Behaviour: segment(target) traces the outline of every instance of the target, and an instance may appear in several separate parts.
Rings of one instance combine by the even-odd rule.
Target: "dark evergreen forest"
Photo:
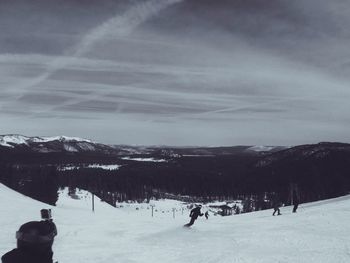
[[[291,203],[291,185],[296,185],[302,202],[306,202],[334,197],[350,193],[350,146],[341,144],[318,144],[300,146],[272,153],[251,153],[243,152],[231,154],[220,154],[208,156],[184,156],[168,157],[166,162],[140,162],[122,159],[118,156],[86,154],[65,154],[61,153],[45,154],[9,154],[1,158],[0,167],[0,181],[6,185],[26,195],[50,204],[55,204],[57,197],[57,192],[60,187],[81,188],[92,192],[105,201],[113,205],[118,201],[132,200],[141,201],[153,197],[158,198],[170,195],[174,198],[190,198],[203,201],[216,200],[242,199],[254,202],[254,209],[261,209],[268,208],[263,200],[274,194],[279,196],[282,202],[286,204]],[[121,167],[117,170],[110,171],[97,168],[79,168],[66,171],[58,168],[66,164],[80,166],[87,163],[114,164],[118,163]]]

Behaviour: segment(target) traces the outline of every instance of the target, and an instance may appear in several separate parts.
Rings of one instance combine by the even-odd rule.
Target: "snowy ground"
[[[95,213],[91,212],[91,195],[85,195],[79,200],[71,199],[65,194],[60,197],[57,207],[53,207],[53,215],[59,232],[54,245],[54,256],[59,263],[80,262],[86,263],[90,262],[155,263],[189,262],[193,263],[234,262],[284,262],[333,263],[350,262],[350,196],[314,203],[302,205],[296,214],[292,214],[290,206],[282,209],[283,216],[271,216],[272,211],[264,211],[229,217],[211,216],[208,221],[201,217],[191,229],[183,228],[183,224],[188,222],[188,212],[181,212],[182,203],[176,202],[154,203],[159,210],[152,219],[148,206],[125,206],[119,210],[97,200]],[[21,195],[0,184],[0,198],[1,202],[0,219],[0,255],[15,247],[15,232],[22,223],[31,220],[39,220],[39,210],[49,206]],[[173,219],[172,207],[178,208]]]

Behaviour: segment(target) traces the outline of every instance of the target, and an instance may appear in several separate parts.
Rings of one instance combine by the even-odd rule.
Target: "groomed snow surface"
[[[53,216],[59,232],[54,244],[54,259],[61,263],[81,262],[102,263],[120,262],[125,263],[225,263],[239,262],[246,263],[258,262],[323,263],[333,263],[350,262],[350,196],[325,201],[301,205],[297,213],[292,215],[290,207],[282,208],[282,216],[271,216],[272,210],[227,217],[215,216],[211,215],[208,221],[203,217],[199,218],[192,228],[185,228],[181,226],[189,221],[188,211],[182,212],[183,204],[175,201],[161,201],[152,203],[157,211],[152,219],[150,206],[146,204],[132,205],[123,204],[122,208],[115,209],[95,198],[95,212],[91,212],[91,195],[83,192],[78,200],[68,197],[67,192],[63,192],[56,207],[52,207]],[[21,195],[0,184],[0,198],[1,202],[0,217],[0,255],[15,247],[15,233],[21,224],[31,220],[40,220],[40,209],[50,207]],[[176,207],[175,218],[171,209]]]

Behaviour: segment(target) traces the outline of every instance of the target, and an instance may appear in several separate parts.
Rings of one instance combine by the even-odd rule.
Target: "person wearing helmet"
[[[53,254],[52,247],[54,240],[54,238],[57,234],[57,229],[54,223],[50,220],[46,220],[42,221],[33,221],[23,224],[16,233],[17,244],[17,248],[3,255],[1,259],[3,263],[53,263],[53,258],[52,260]]]
[[[198,217],[199,216],[203,216],[203,213],[201,213],[201,207],[202,207],[201,205],[197,205],[194,209],[191,210],[189,217],[191,217],[191,219],[189,223],[184,226],[189,227],[193,225],[195,221]]]

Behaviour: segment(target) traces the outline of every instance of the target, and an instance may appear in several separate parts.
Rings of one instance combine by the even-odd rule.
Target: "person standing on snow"
[[[296,213],[299,205],[299,201],[300,202],[298,197],[297,196],[294,200],[293,211],[293,213]]]
[[[276,212],[279,213],[276,215],[281,215],[280,210],[281,202],[277,194],[276,194],[273,199],[273,206],[274,210],[273,215],[274,217]]]
[[[203,213],[201,213],[201,207],[203,206],[199,205],[197,206],[193,209],[191,211],[189,217],[191,217],[191,219],[189,223],[184,226],[189,227],[193,225],[195,221],[198,217],[199,216],[203,216]]]
[[[204,215],[205,215],[206,219],[210,218],[209,217],[209,212],[207,210]]]

